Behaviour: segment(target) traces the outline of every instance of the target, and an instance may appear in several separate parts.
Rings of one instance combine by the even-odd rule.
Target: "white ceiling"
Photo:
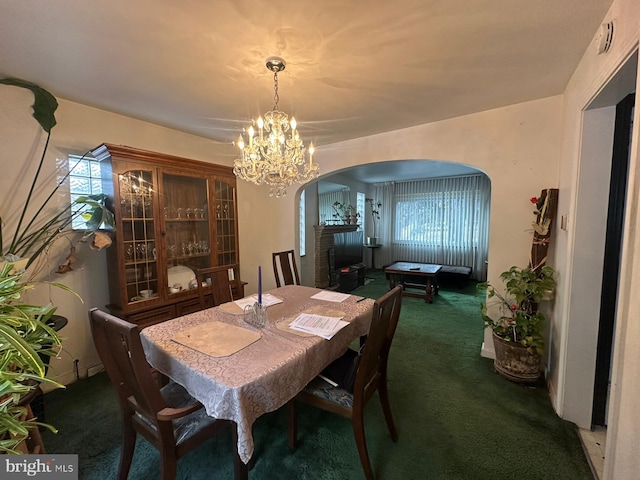
[[[273,76],[265,67],[265,59],[273,54],[285,58],[288,67],[279,76],[280,109],[296,116],[302,137],[321,149],[323,145],[562,93],[570,77],[597,30],[613,0],[348,0],[184,0],[179,2],[150,0],[58,0],[54,2],[8,1],[0,2],[0,76],[12,76],[38,83],[58,97],[160,124],[220,142],[221,152],[232,153],[229,145],[249,121],[273,106]]]

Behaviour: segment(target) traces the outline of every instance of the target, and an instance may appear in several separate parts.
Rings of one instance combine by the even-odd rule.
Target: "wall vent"
[[[614,33],[614,22],[610,21],[601,25],[596,36],[596,47],[598,55],[603,54],[609,52],[613,41]]]

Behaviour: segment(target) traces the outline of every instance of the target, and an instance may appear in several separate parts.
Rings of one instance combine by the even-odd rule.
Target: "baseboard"
[[[104,366],[102,365],[96,365],[98,366],[89,367],[87,370],[87,377],[90,377],[102,372],[103,370],[104,372]]]
[[[79,371],[77,375],[75,371],[65,372],[67,373],[49,377],[53,380],[65,386],[74,383],[75,381],[85,379],[104,371],[104,368],[102,364],[98,364]],[[44,393],[57,389],[56,387],[51,385],[46,382],[42,382],[41,387]]]

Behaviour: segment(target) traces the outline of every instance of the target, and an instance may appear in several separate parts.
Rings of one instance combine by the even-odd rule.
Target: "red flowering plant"
[[[509,270],[502,273],[500,277],[505,286],[505,293],[501,293],[487,282],[478,284],[478,289],[487,291],[487,303],[481,303],[481,313],[486,326],[491,328],[495,334],[505,340],[518,343],[527,348],[530,353],[537,353],[542,355],[544,351],[544,341],[545,315],[538,310],[539,302],[548,298],[549,294],[555,289],[556,283],[554,276],[555,272],[552,267],[545,266],[535,269],[512,266]],[[490,313],[497,315],[497,319],[491,318]],[[492,298],[493,302],[488,304]]]

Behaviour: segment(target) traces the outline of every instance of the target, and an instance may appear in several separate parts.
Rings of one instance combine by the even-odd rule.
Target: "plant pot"
[[[542,357],[537,353],[530,353],[527,348],[518,343],[507,341],[493,333],[493,338],[495,353],[494,368],[500,375],[514,382],[523,382],[530,383],[535,382],[540,378],[542,371]]]
[[[367,245],[376,245],[378,240],[377,237],[367,237]]]

